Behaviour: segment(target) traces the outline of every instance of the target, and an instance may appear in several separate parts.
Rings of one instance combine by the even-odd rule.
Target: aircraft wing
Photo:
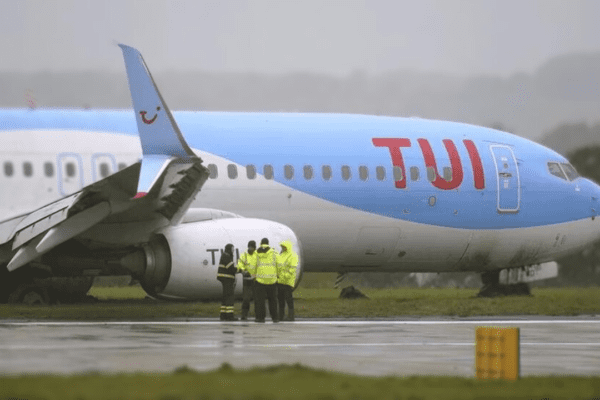
[[[104,221],[111,221],[139,223],[144,222],[155,229],[179,223],[196,195],[208,178],[209,172],[187,144],[156,86],[139,52],[131,47],[120,45],[123,51],[143,153],[141,161],[100,181],[87,186],[78,192],[48,204],[27,214],[0,222],[0,262],[8,262],[7,270],[12,271],[32,261],[61,244],[77,236]],[[137,242],[134,233],[129,243]],[[138,235],[141,242],[148,235]]]

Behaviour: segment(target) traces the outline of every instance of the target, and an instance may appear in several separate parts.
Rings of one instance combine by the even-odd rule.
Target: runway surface
[[[302,320],[292,323],[221,322],[213,320],[142,322],[0,322],[0,374],[11,375],[26,373],[79,373],[93,371],[110,373],[144,371],[171,371],[183,364],[197,370],[215,369],[225,362],[239,368],[286,363],[297,363],[321,369],[365,375],[397,375],[402,376],[422,374],[474,376],[475,329],[479,326],[519,327],[521,346],[521,375],[600,375],[600,317],[586,318],[489,319],[483,320],[470,319],[353,321],[333,320]]]

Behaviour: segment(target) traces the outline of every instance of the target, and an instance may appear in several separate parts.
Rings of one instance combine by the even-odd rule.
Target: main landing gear
[[[46,271],[28,266],[24,266],[13,272],[8,272],[5,265],[0,265],[0,303],[35,305],[43,305],[61,303],[72,303],[81,302],[86,300],[86,295],[93,282],[93,277],[53,277]]]
[[[496,297],[513,295],[522,296],[526,296],[531,295],[529,287],[527,283],[503,284],[500,283],[500,269],[495,271],[489,271],[481,273],[481,278],[483,286],[477,296],[478,297]]]

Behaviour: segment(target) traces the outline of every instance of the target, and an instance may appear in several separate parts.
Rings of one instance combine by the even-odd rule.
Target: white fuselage
[[[227,168],[231,161],[199,150],[194,150],[204,161],[204,165],[215,164],[220,174],[214,179],[209,178],[191,207],[225,210],[243,216],[276,221],[290,227],[302,242],[305,271],[365,271],[369,270],[419,272],[478,271],[533,264],[552,260],[586,245],[598,237],[598,221],[591,218],[540,227],[493,229],[461,229],[411,222],[361,211],[310,195],[259,175],[254,179],[247,178],[241,165],[237,165],[240,174],[235,180],[227,177]],[[130,165],[138,161],[141,155],[138,137],[108,133],[73,131],[5,131],[1,157],[0,182],[3,189],[0,195],[0,214],[6,218],[27,212],[80,189],[125,165]]]

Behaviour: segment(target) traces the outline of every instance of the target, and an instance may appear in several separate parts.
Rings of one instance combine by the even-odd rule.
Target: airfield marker
[[[476,378],[481,379],[498,379],[517,380],[519,376],[520,353],[519,338],[519,328],[489,327],[477,327],[476,332]]]

